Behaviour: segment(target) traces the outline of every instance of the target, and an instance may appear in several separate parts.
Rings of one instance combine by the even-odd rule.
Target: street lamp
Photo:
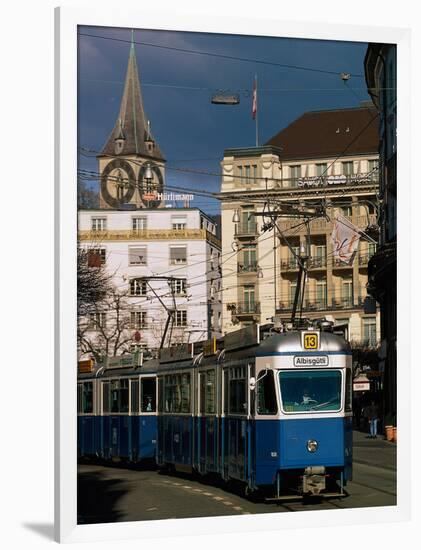
[[[233,223],[238,223],[240,222],[240,218],[239,211],[237,208],[234,212],[234,214],[232,220]]]

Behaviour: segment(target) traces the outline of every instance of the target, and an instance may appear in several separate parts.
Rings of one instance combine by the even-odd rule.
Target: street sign
[[[357,382],[353,384],[353,390],[356,391],[369,391],[370,389],[370,382]]]

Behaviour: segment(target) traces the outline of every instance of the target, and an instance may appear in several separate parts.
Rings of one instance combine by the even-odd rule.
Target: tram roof
[[[95,367],[95,368],[92,372],[88,373],[79,374],[77,379],[91,379],[96,378],[119,377],[125,377],[136,376],[146,374],[156,374],[158,366],[158,361],[155,359],[150,359],[141,366],[133,367],[120,367],[104,369],[100,366]]]
[[[291,352],[302,353],[305,351],[302,347],[302,331],[293,331],[291,332],[276,333],[261,342],[258,351],[258,355],[262,356],[273,353],[286,353]],[[320,334],[320,345],[317,352],[349,352],[351,348],[349,344],[342,336],[329,332],[322,332]]]

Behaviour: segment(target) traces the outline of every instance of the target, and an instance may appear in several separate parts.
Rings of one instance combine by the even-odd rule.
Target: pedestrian
[[[372,438],[377,438],[377,434],[378,412],[378,407],[375,402],[376,401],[372,400],[370,405],[365,409],[365,414],[369,422],[370,429],[370,433],[369,437]]]

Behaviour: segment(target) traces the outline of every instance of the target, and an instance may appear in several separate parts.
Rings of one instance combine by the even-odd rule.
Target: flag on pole
[[[333,248],[333,257],[349,265],[352,265],[358,246],[360,238],[360,230],[346,218],[340,215],[339,214],[335,220],[331,237]]]
[[[252,116],[253,120],[256,119],[257,111],[257,77],[255,77],[253,86],[252,103]]]

